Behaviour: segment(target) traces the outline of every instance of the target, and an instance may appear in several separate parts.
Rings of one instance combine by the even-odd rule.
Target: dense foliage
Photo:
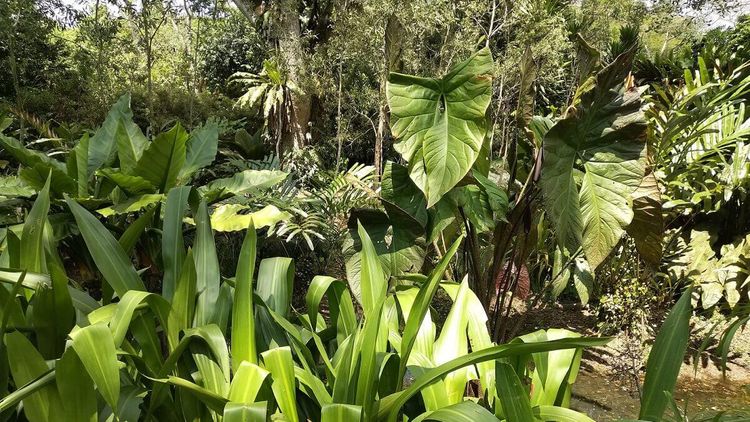
[[[732,27],[711,29],[694,15],[736,12],[730,1],[677,2],[526,0],[518,2],[388,1],[92,1],[78,7],[53,0],[8,1],[0,15],[0,153],[0,420],[220,421],[591,421],[591,417],[571,408],[575,385],[587,351],[605,348],[614,334],[640,332],[650,349],[634,372],[640,400],[639,421],[690,420],[673,397],[685,355],[711,356],[726,370],[734,341],[750,320],[750,115],[750,57],[745,50],[750,20],[740,16]],[[580,314],[598,310],[599,324],[583,334],[557,322],[532,330],[533,312],[573,301]],[[694,321],[714,324],[698,336]],[[734,421],[732,413],[721,411],[709,417]]]

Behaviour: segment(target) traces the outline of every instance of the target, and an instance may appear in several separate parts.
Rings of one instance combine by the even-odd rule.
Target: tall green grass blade
[[[118,240],[118,242],[123,250],[128,254],[130,254],[136,245],[141,236],[153,219],[154,213],[158,207],[151,207],[134,221],[128,227]]]

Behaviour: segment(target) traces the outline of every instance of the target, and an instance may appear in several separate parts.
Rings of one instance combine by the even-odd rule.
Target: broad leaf
[[[185,162],[180,172],[180,179],[185,180],[198,170],[211,164],[215,158],[217,152],[218,142],[218,124],[214,121],[209,121],[204,125],[192,131],[187,142],[186,157]]]
[[[110,110],[103,124],[89,140],[89,148],[87,156],[87,176],[93,175],[94,171],[106,164],[113,164],[116,153],[122,144],[121,154],[125,155],[125,163],[133,164],[143,152],[147,140],[138,127],[132,120],[133,115],[130,106],[130,94],[125,94],[119,98]]]
[[[170,130],[160,134],[150,143],[134,170],[134,174],[143,177],[152,183],[160,192],[164,193],[176,184],[178,176],[185,162],[186,156],[186,144],[188,135],[181,125],[177,124]]]
[[[433,205],[465,176],[480,154],[487,130],[485,114],[491,99],[493,63],[490,50],[486,48],[474,54],[467,60],[456,65],[441,79],[426,78],[394,73],[390,74],[386,90],[391,113],[391,130],[397,140],[394,147],[408,163],[410,177],[425,194],[429,207]]]
[[[554,222],[559,243],[565,248],[568,255],[575,253],[581,247],[593,271],[606,258],[620,239],[633,217],[632,194],[640,184],[645,172],[645,132],[647,124],[641,108],[641,89],[624,86],[624,81],[631,65],[633,52],[631,51],[620,56],[611,64],[597,74],[595,87],[584,94],[580,104],[548,131],[543,142],[544,154],[541,183],[546,207]]]

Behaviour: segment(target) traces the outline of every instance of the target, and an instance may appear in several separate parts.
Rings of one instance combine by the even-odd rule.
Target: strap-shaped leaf
[[[474,54],[467,60],[456,65],[441,79],[426,78],[394,73],[390,74],[386,90],[391,113],[391,128],[394,136],[397,140],[394,146],[409,164],[410,177],[425,194],[429,206],[433,205],[465,176],[479,156],[487,130],[485,114],[491,99],[493,62],[489,48],[485,48]]]
[[[620,56],[611,64],[597,74],[595,86],[583,95],[580,104],[552,127],[543,139],[544,159],[541,182],[547,209],[553,219],[560,244],[572,255],[581,246],[593,270],[607,257],[633,218],[631,195],[640,184],[645,172],[645,132],[647,123],[641,108],[641,89],[624,86],[624,80],[631,66],[633,50]]]
[[[117,404],[119,399],[120,383],[118,364],[113,334],[105,324],[94,324],[75,331],[71,336],[73,340],[73,347],[80,360],[102,396],[112,409],[117,409]]]
[[[255,336],[255,326],[253,304],[253,282],[256,258],[256,251],[257,237],[255,228],[251,219],[241,248],[236,271],[234,295],[234,304],[232,308],[232,332],[231,341],[233,370],[237,370],[244,360],[254,364],[257,363]]]

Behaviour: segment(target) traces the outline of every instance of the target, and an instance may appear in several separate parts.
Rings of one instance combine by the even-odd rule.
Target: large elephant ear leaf
[[[491,98],[493,61],[489,49],[485,48],[474,54],[467,60],[456,65],[441,79],[426,78],[394,73],[390,74],[386,89],[387,97],[391,112],[391,129],[396,140],[394,147],[408,163],[410,177],[424,193],[430,207],[436,203],[465,176],[479,156],[488,127],[485,116]]]
[[[627,86],[625,80],[632,63],[633,49],[621,55],[597,74],[595,86],[584,94],[579,104],[549,130],[544,139],[544,159],[541,182],[546,207],[555,224],[559,243],[570,255],[581,248],[593,271],[610,253],[633,218],[632,195],[641,183],[645,173],[645,134],[647,122],[641,108],[641,88]]]

